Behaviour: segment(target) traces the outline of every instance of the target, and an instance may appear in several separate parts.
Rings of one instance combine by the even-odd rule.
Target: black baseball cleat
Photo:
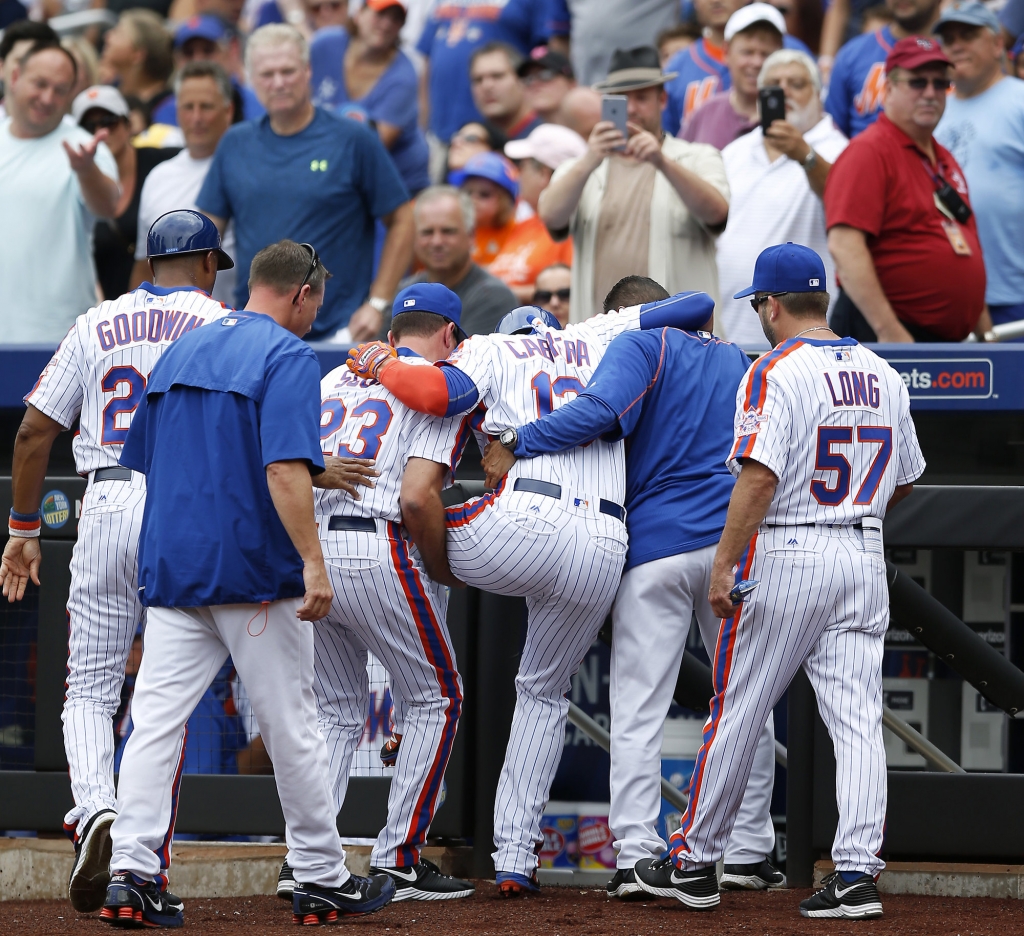
[[[116,927],[127,928],[151,928],[156,927],[175,928],[183,926],[183,902],[173,894],[159,889],[153,882],[141,880],[128,872],[117,872],[112,875],[106,893],[106,898],[100,913],[100,918]]]
[[[643,890],[637,882],[634,869],[620,869],[616,870],[614,877],[606,886],[607,896],[622,899],[628,899],[638,894],[643,894]]]
[[[661,859],[642,859],[634,866],[635,878],[642,890],[652,895],[677,899],[690,909],[703,910],[712,909],[720,904],[720,896],[715,867],[711,865],[694,871],[685,872],[675,868],[671,855]]]
[[[873,877],[865,873],[859,876],[855,881],[848,883],[841,878],[839,872],[834,872],[825,879],[823,889],[800,903],[800,912],[802,916],[812,918],[833,918],[866,919],[880,918],[883,914],[882,905]]]
[[[384,767],[394,767],[396,763],[402,736],[400,733],[394,733],[382,746],[379,755],[381,762]]]
[[[302,925],[316,925],[336,922],[341,916],[365,915],[380,910],[394,898],[396,889],[394,880],[387,875],[380,874],[367,877],[352,876],[339,888],[327,888],[295,881],[293,893],[293,922]]]
[[[397,889],[393,901],[414,900],[448,900],[472,896],[475,892],[475,887],[472,883],[442,873],[438,867],[428,860],[421,858],[417,864],[409,867],[400,868],[370,867],[371,874],[381,874],[389,876],[395,881]]]
[[[769,858],[765,857],[760,863],[730,865],[725,863],[722,877],[719,883],[721,888],[725,890],[757,890],[785,888],[787,883],[785,875],[774,866]]]
[[[276,889],[276,893],[279,898],[290,901],[292,900],[295,882],[293,870],[285,859],[280,870]]]
[[[73,908],[80,913],[90,913],[100,909],[104,904],[110,879],[109,867],[112,849],[110,832],[116,813],[110,809],[104,809],[93,815],[75,844],[75,858],[68,885],[69,898]]]

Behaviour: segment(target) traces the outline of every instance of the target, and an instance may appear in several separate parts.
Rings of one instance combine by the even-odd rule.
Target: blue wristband
[[[40,520],[40,510],[30,514],[17,513],[13,508],[10,511],[10,518],[13,520],[24,523],[32,523]]]

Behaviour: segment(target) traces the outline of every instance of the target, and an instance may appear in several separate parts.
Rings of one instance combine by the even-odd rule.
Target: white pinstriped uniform
[[[462,685],[446,623],[448,589],[428,579],[414,547],[402,537],[399,492],[407,458],[417,456],[455,468],[465,442],[468,418],[433,419],[408,409],[380,384],[355,377],[343,365],[329,373],[321,383],[322,410],[321,437],[324,454],[374,458],[380,474],[373,489],[361,489],[360,501],[339,490],[316,491],[316,510],[322,548],[334,591],[331,611],[314,627],[315,679],[320,725],[329,749],[331,787],[337,810],[344,801],[352,758],[365,724],[368,700],[367,653],[371,653],[389,671],[394,698],[401,703],[403,736],[389,794],[388,820],[371,853],[373,867],[408,867],[415,864],[435,811],[461,710]],[[331,516],[375,518],[377,532],[328,530]],[[421,358],[405,358],[415,363],[429,364]]]
[[[117,465],[130,422],[153,367],[170,342],[191,329],[222,317],[230,310],[199,290],[154,288],[153,293],[141,288],[112,301],[105,301],[78,317],[25,401],[68,429],[80,416],[80,431],[72,441],[78,473],[89,476],[71,566],[72,580],[68,603],[69,649],[67,692],[63,715],[65,744],[75,805],[64,820],[69,833],[83,827],[97,810],[115,808],[112,719],[117,708],[131,642],[143,612],[136,589],[138,539],[145,503],[145,477],[94,482],[92,471]]]
[[[832,854],[837,870],[876,873],[885,866],[880,858],[886,799],[886,766],[883,746],[881,662],[889,614],[880,521],[896,486],[915,481],[925,470],[904,384],[888,363],[850,339],[827,342],[790,338],[751,366],[737,393],[736,439],[728,464],[735,474],[747,457],[767,466],[780,479],[766,519],[740,561],[739,578],[759,580],[761,585],[733,617],[723,621],[713,667],[716,694],[692,778],[690,804],[669,844],[678,865],[687,871],[713,863],[722,855],[749,773],[757,738],[766,718],[801,664],[808,674],[836,751],[839,823]]]
[[[625,558],[627,535],[623,522],[599,510],[601,499],[622,505],[625,491],[624,444],[599,441],[566,452],[517,461],[496,492],[447,511],[448,553],[453,574],[468,584],[496,593],[526,597],[530,623],[516,681],[517,697],[510,738],[496,796],[494,817],[495,869],[530,876],[537,866],[535,845],[541,841],[540,820],[562,750],[571,680],[601,626],[614,599]],[[588,383],[609,343],[623,331],[639,328],[639,306],[621,312],[601,315],[559,331],[544,329],[538,337],[494,335],[470,337],[449,360],[474,380],[486,411],[482,426],[489,435],[530,422],[575,396]],[[560,485],[561,498],[513,490],[519,478]]]

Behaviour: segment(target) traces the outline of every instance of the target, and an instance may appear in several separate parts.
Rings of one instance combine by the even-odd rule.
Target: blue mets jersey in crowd
[[[896,41],[889,26],[874,32],[853,38],[840,49],[835,60],[824,106],[837,126],[847,137],[852,138],[874,123],[882,109],[884,96],[885,70],[884,66],[887,55]]]
[[[751,362],[739,347],[707,333],[664,328],[657,330],[625,333],[613,340],[585,390],[575,400],[521,429],[515,455],[526,458],[584,444],[598,437],[610,442],[628,436],[626,467],[626,504],[629,547],[625,568],[715,544],[721,535],[734,482],[725,464],[732,444],[736,391]]]

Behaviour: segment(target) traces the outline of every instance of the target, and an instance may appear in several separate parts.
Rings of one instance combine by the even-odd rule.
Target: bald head
[[[589,87],[577,86],[568,91],[563,98],[554,119],[555,122],[568,127],[580,135],[584,140],[588,139],[595,125],[601,120],[602,94]]]

